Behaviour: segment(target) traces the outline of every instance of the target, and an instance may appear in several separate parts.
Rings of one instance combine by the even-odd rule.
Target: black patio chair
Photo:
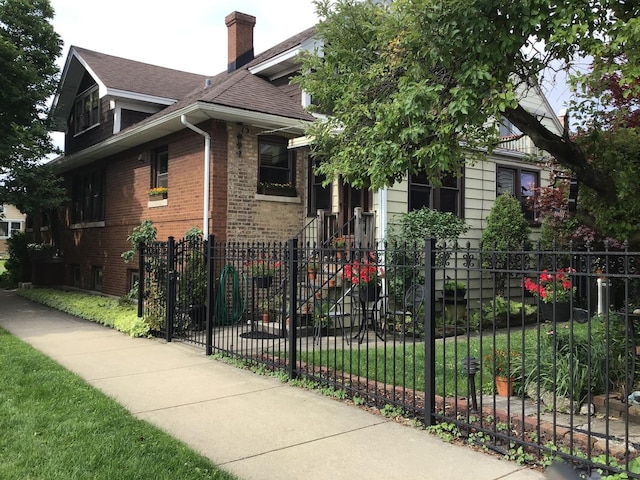
[[[403,302],[400,309],[387,309],[385,313],[385,318],[392,323],[395,329],[396,322],[399,318],[401,327],[400,332],[401,339],[404,339],[407,329],[408,324],[415,328],[417,316],[419,311],[424,304],[425,292],[423,285],[418,284],[414,284],[404,293]],[[407,321],[407,317],[409,317],[410,321]]]

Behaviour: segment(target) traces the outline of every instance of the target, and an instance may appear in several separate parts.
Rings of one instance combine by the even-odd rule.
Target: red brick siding
[[[103,293],[118,295],[126,294],[128,269],[137,269],[137,259],[126,265],[120,255],[131,247],[126,239],[132,229],[146,219],[151,219],[158,230],[157,238],[164,241],[169,235],[180,239],[191,226],[202,227],[203,208],[204,138],[190,130],[186,129],[173,135],[101,160],[89,166],[64,174],[65,185],[70,199],[73,175],[101,166],[106,169],[106,202],[104,227],[70,229],[70,203],[68,202],[60,230],[60,242],[63,264],[44,266],[37,276],[36,283],[73,285],[73,265],[80,266],[82,288],[91,288],[91,266],[101,266],[103,270]],[[296,160],[296,179],[299,201],[295,203],[274,202],[256,198],[258,170],[258,135],[260,130],[251,128],[244,136],[241,158],[235,153],[239,125],[213,121],[197,125],[211,134],[211,171],[210,232],[217,240],[250,241],[283,241],[295,234],[304,226],[306,180],[303,155],[298,154]],[[156,148],[167,145],[169,156],[168,194],[167,207],[148,208],[151,173],[151,152]]]
[[[126,239],[132,229],[146,219],[151,219],[158,230],[158,239],[165,240],[169,235],[180,239],[191,226],[202,227],[204,152],[204,138],[187,129],[163,139],[102,160],[93,165],[64,174],[65,185],[71,198],[72,175],[96,168],[98,163],[106,169],[107,190],[104,227],[69,229],[71,203],[67,202],[61,234],[61,250],[63,255],[64,267],[43,266],[43,271],[38,274],[37,282],[73,285],[73,265],[80,265],[82,288],[91,288],[91,266],[103,266],[103,293],[118,295],[126,294],[128,269],[137,268],[137,263],[125,264],[120,255],[130,247]],[[213,198],[210,205],[215,217],[210,232],[223,240],[226,228],[226,161],[227,141],[225,124],[213,121],[199,126],[212,134],[212,174]],[[168,205],[164,207],[148,208],[151,171],[151,150],[167,144],[169,153],[169,184]]]

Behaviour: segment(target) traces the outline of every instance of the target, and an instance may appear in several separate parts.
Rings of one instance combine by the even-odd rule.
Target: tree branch
[[[518,105],[515,109],[506,109],[503,115],[522,132],[531,138],[534,144],[554,157],[558,163],[574,172],[580,182],[597,192],[607,204],[614,204],[616,200],[616,190],[611,188],[613,182],[606,173],[596,170],[580,147],[574,142],[557,135],[542,125],[535,116],[525,110],[522,106]]]

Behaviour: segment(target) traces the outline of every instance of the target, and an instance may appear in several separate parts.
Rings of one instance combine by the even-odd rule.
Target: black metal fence
[[[286,371],[290,377],[305,377],[344,392],[358,403],[366,403],[391,412],[400,411],[479,447],[496,451],[515,461],[545,464],[560,456],[588,470],[594,468],[639,479],[640,383],[636,366],[638,314],[634,303],[640,300],[639,254],[625,250],[508,251],[440,245],[429,239],[420,245],[379,245],[364,247],[336,241],[329,245],[298,245],[297,239],[281,244],[216,243],[213,238],[201,243],[173,242],[144,246],[141,257],[145,315],[160,335],[204,345],[208,353],[218,352]],[[157,321],[164,305],[164,322]],[[197,305],[201,314],[190,314]]]

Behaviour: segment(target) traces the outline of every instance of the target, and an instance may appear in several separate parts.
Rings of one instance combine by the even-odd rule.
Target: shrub
[[[390,293],[393,298],[401,299],[404,292],[414,283],[422,283],[424,279],[424,271],[425,265],[424,254],[425,238],[434,238],[439,241],[456,240],[470,228],[463,220],[449,212],[442,212],[426,208],[422,208],[400,215],[395,223],[390,226],[387,238],[388,246],[386,252],[387,258],[386,276],[389,282]]]
[[[526,323],[536,318],[537,306],[523,303],[512,299],[508,299],[502,296],[498,295],[494,299],[482,305],[481,312],[482,326],[489,326],[494,325],[498,327],[503,327],[511,325],[520,325],[523,321]],[[474,320],[478,320],[478,315],[474,315]]]
[[[149,327],[142,319],[137,317],[137,308],[132,305],[123,305],[117,299],[78,292],[74,292],[51,289],[20,289],[18,294],[28,299],[75,316],[110,327],[134,337],[145,336],[149,334]]]
[[[608,387],[620,386],[624,383],[626,362],[631,360],[625,356],[632,353],[625,346],[625,322],[619,315],[610,314],[608,318],[596,316],[588,324],[555,324],[555,328],[540,338],[539,355],[535,344],[526,350],[524,366],[524,382],[526,391],[535,391],[538,384],[541,392],[554,392],[560,397],[567,397],[581,404],[589,392],[595,395],[605,392]]]
[[[529,238],[531,230],[522,210],[521,203],[511,195],[504,193],[497,198],[487,218],[486,228],[482,232],[481,240],[483,255],[482,263],[484,267],[499,269],[516,269],[523,268],[526,261],[522,254],[508,253],[510,251],[528,250],[531,245]],[[508,274],[496,272],[494,278],[498,291],[503,293]]]
[[[16,287],[19,281],[30,281],[31,267],[29,257],[27,240],[24,232],[15,232],[7,241],[9,257],[5,264],[6,271],[3,276],[3,284],[7,287]]]

